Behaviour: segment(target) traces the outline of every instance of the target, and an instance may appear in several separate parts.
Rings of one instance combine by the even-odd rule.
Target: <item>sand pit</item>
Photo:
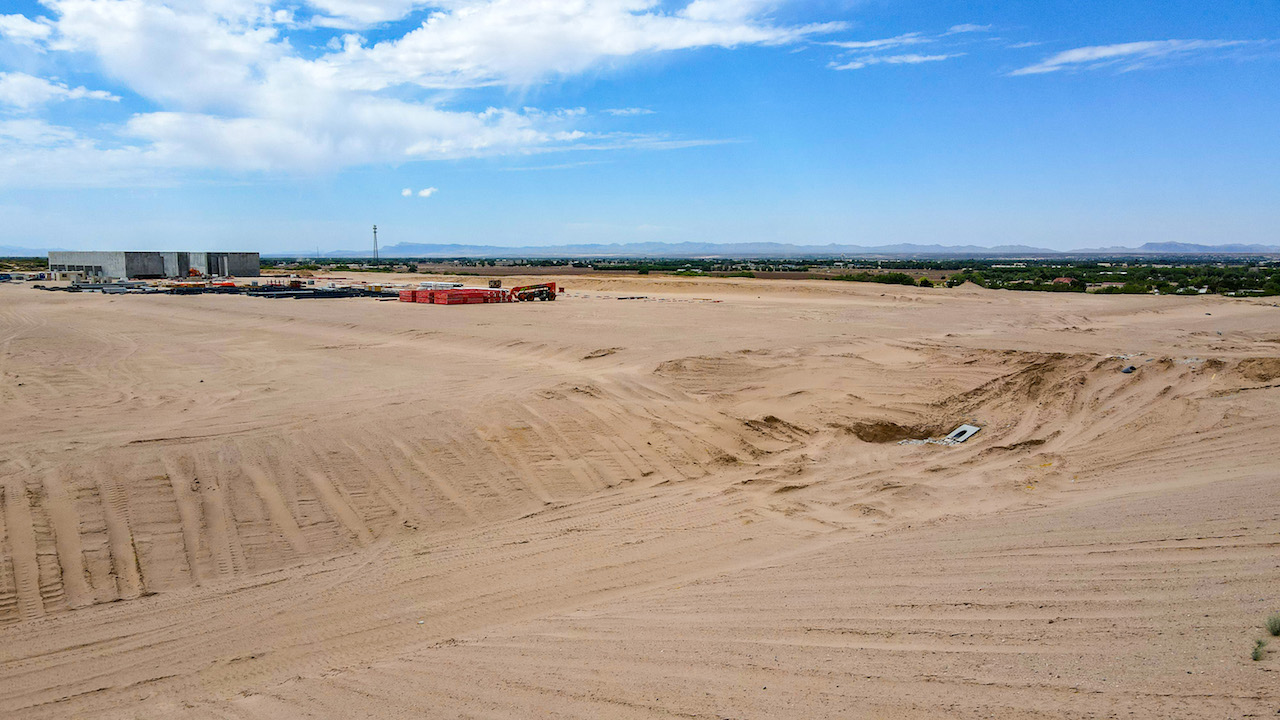
[[[1280,651],[1256,662],[1248,656],[1266,615],[1280,610],[1280,485],[1279,311],[1264,301],[914,289],[816,281],[578,276],[560,303],[439,307],[361,299],[278,301],[236,296],[108,297],[0,289],[0,717],[201,717],[1249,717],[1280,711]],[[941,436],[963,422],[983,429],[965,445],[898,445],[899,440]]]

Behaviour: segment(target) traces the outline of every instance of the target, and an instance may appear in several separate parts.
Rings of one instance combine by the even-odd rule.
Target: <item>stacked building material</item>
[[[485,288],[474,288],[464,287],[433,291],[434,296],[433,303],[443,305],[495,303],[510,302],[510,294],[503,289]]]
[[[399,301],[404,302],[416,302],[416,291],[412,290],[401,290],[399,293]]]

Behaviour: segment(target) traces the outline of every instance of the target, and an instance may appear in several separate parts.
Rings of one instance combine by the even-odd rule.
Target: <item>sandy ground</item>
[[[693,718],[1217,718],[1274,717],[1280,709],[1280,639],[1261,662],[1248,657],[1266,614],[1280,611],[1280,308],[1265,300],[1071,295],[907,288],[830,282],[575,277],[558,303],[441,307],[378,301],[71,295],[0,285],[0,716],[142,718],[426,717]],[[938,436],[964,421],[984,429],[964,446],[898,445],[898,439]]]

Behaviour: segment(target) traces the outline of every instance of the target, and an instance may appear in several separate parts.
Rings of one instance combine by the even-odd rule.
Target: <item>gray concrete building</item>
[[[49,255],[49,269],[56,277],[76,275],[88,279],[108,278],[137,279],[180,278],[196,275],[255,277],[260,275],[260,253],[232,252],[209,252],[51,251]]]

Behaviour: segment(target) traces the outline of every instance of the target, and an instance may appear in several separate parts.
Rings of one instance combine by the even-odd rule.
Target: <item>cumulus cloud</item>
[[[453,88],[492,85],[527,86],[549,78],[572,76],[610,62],[663,52],[713,47],[732,48],[750,45],[784,45],[844,28],[844,23],[781,25],[770,22],[760,11],[772,3],[721,0],[694,2],[675,12],[662,11],[660,4],[651,0],[460,0],[430,14],[422,25],[401,37],[365,47],[361,42],[347,42],[342,51],[323,58],[320,65],[365,88],[376,89],[406,82],[429,88]]]
[[[67,145],[77,140],[78,136],[73,130],[52,125],[42,120],[34,119],[16,119],[0,121],[0,143],[7,143],[11,149],[16,144],[37,147],[51,147]]]
[[[94,55],[107,73],[130,87],[134,91],[172,109],[234,111],[243,101],[264,90],[272,74],[282,72],[296,53],[280,38],[269,6],[248,0],[222,0],[206,3],[188,3],[175,0],[46,0],[46,4],[59,15],[56,22],[57,35],[49,44],[52,49]],[[307,79],[296,76],[290,79],[298,83]]]
[[[1223,49],[1247,45],[1249,41],[1227,40],[1160,40],[1082,47],[1060,52],[1032,65],[1013,71],[1011,75],[1043,74],[1068,70],[1085,70],[1116,66],[1126,71],[1136,69],[1155,61],[1166,61],[1210,54]]]
[[[38,118],[0,120],[0,185],[13,184],[19,180],[24,187],[66,187],[144,185],[162,185],[170,182],[164,166],[151,151],[135,147],[103,146],[69,128],[54,125]]]
[[[42,19],[33,20],[21,14],[0,14],[0,36],[24,45],[33,45],[49,37],[52,32],[51,23]]]
[[[133,117],[125,127],[129,135],[145,141],[163,157],[176,165],[250,171],[324,172],[351,166],[484,156],[514,152],[529,153],[567,146],[586,134],[559,126],[557,121],[544,115],[493,109],[475,113],[442,110],[435,107],[383,98],[353,96],[300,99],[298,106],[268,105],[259,116],[227,118],[197,113],[167,112],[144,113]]]
[[[831,63],[830,68],[837,70],[853,70],[862,69],[870,66],[883,64],[896,65],[912,65],[924,63],[941,61],[961,56],[963,53],[926,55],[918,54],[905,54],[882,56],[866,56],[842,63]]]
[[[83,87],[72,87],[27,74],[16,72],[0,72],[0,106],[8,106],[23,110],[28,110],[51,102],[64,100],[87,99],[110,101],[120,101],[119,97],[105,91],[97,90],[89,90]]]
[[[422,198],[429,198],[438,192],[437,187],[429,187],[418,191],[415,196]],[[408,198],[413,197],[415,194],[411,188],[405,188],[401,190],[401,196]]]
[[[39,42],[46,51],[90,58],[108,79],[148,100],[155,108],[136,114],[112,136],[79,143],[87,159],[127,145],[110,162],[139,161],[152,172],[155,168],[277,172],[327,171],[357,165],[506,154],[535,154],[567,148],[678,147],[703,141],[584,131],[573,126],[586,118],[581,111],[459,107],[456,90],[496,85],[522,91],[531,85],[614,67],[633,58],[684,50],[796,44],[845,27],[842,23],[786,24],[772,18],[778,0],[561,0],[314,0],[284,7],[274,0],[41,0],[51,18],[0,15],[0,34]],[[4,96],[8,105],[31,108],[55,100],[76,98],[117,99],[109,94],[11,74]],[[285,36],[292,28],[325,26],[359,28],[409,17],[425,9],[421,22],[372,44],[356,32],[306,45],[307,34]],[[31,154],[17,151],[8,158],[21,157],[39,166]],[[5,184],[25,175],[15,170]]]
[[[613,116],[624,117],[650,115],[656,113],[652,109],[633,107],[631,108],[616,108],[603,110],[606,113]]]
[[[316,26],[349,29],[355,29],[401,19],[417,8],[429,4],[416,0],[308,0],[307,4],[323,13],[313,20]]]

